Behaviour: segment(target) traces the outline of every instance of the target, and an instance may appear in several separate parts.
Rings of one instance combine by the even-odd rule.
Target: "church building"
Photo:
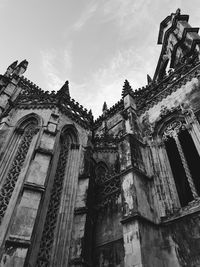
[[[153,78],[147,75],[147,85],[134,91],[127,79],[122,86],[122,95],[118,102],[110,108],[104,103],[101,116],[94,121],[92,111],[88,111],[71,97],[68,80],[57,92],[43,90],[29,80],[24,75],[28,65],[27,60],[12,63],[4,74],[0,75],[0,267],[7,267],[182,267],[200,267],[200,43],[199,28],[190,27],[189,16],[181,13],[179,9],[161,21],[158,37],[158,44],[162,47]]]

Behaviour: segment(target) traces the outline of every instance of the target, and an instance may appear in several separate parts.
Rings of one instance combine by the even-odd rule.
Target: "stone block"
[[[50,134],[46,133],[43,133],[40,144],[40,148],[44,150],[51,151],[53,151],[55,139],[55,137]]]
[[[55,113],[52,113],[49,121],[55,124],[58,124],[59,120],[59,115]]]
[[[57,125],[53,123],[49,122],[47,128],[48,131],[54,133],[55,133],[57,129]]]
[[[83,180],[79,180],[78,188],[77,192],[76,203],[76,208],[85,207],[87,198],[87,191],[88,187],[89,179],[85,179]]]
[[[13,266],[16,267],[20,267],[24,266],[24,263],[25,259],[28,249],[28,248],[13,247],[12,245],[8,246],[7,246],[6,250],[3,255],[2,258],[0,266],[3,267],[9,267]]]
[[[10,84],[5,88],[4,92],[9,95],[11,96],[14,92],[16,85],[12,84]]]
[[[140,266],[140,264],[142,264],[141,250],[139,232],[139,228],[138,223],[136,220],[135,222],[129,223],[123,227],[124,237],[125,258],[125,266],[127,267]]]
[[[51,157],[50,155],[41,154],[37,152],[34,159],[31,163],[26,180],[27,182],[34,183],[38,185],[44,185],[45,183],[46,178],[49,165]]]
[[[9,237],[13,239],[19,239],[30,240],[31,238],[32,232],[34,225],[40,200],[41,198],[41,193],[39,192],[34,192],[29,190],[25,190],[23,193],[21,200],[17,209],[16,215],[10,229]]]
[[[129,94],[125,96],[124,99],[124,107],[125,109],[131,107],[134,109],[136,109],[136,106],[135,101],[132,96],[130,96]]]
[[[121,171],[125,170],[126,169],[132,165],[131,157],[131,153],[130,144],[128,140],[125,140],[119,144],[119,150],[120,164],[121,162],[120,167]]]
[[[136,204],[136,192],[133,179],[133,175],[132,173],[128,173],[123,177],[122,184],[122,191],[124,202],[124,216],[127,216],[137,209]]]
[[[4,109],[6,107],[9,97],[9,96],[3,93],[2,92],[0,99],[0,107]]]

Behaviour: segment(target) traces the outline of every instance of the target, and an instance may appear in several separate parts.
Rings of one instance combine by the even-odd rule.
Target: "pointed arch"
[[[20,119],[19,120],[16,125],[15,129],[24,129],[29,125],[32,123],[33,124],[37,125],[37,127],[42,127],[43,123],[43,122],[42,118],[37,114],[35,113],[31,113],[26,115]]]
[[[25,160],[31,144],[34,137],[38,132],[38,125],[42,125],[42,121],[37,114],[32,113],[25,116],[19,120],[9,141],[8,141],[6,153],[2,159],[0,167],[0,180],[1,184],[0,189],[0,224],[5,214],[13,192],[22,168],[24,164]]]
[[[200,193],[200,183],[198,177],[198,166],[200,163],[200,158],[192,138],[187,129],[187,124],[184,115],[177,111],[167,115],[161,120],[156,124],[154,135],[161,139],[164,143],[164,145],[173,177],[180,204],[183,208],[185,206],[194,199],[198,197]]]
[[[104,182],[106,177],[106,175],[108,172],[108,168],[107,164],[103,161],[99,161],[96,166],[95,170],[96,182],[97,184],[100,183]]]
[[[166,111],[167,114],[162,116],[162,118],[156,122],[155,126],[154,127],[154,131],[153,135],[154,137],[158,136],[162,136],[163,133],[166,126],[167,125],[176,120],[182,121],[185,122],[185,118],[183,114],[181,114],[181,110],[178,109],[178,110],[171,111],[169,110]]]
[[[58,136],[58,145],[57,149],[58,153],[58,158],[55,175],[54,174],[47,212],[42,234],[36,266],[50,266],[50,262],[54,261],[52,266],[62,266],[63,262],[67,262],[70,240],[71,239],[70,230],[72,227],[73,207],[75,199],[76,186],[78,177],[78,169],[75,165],[79,164],[79,137],[78,132],[74,125],[69,124],[62,127]],[[64,217],[67,216],[72,219],[65,222]]]
[[[66,124],[68,125],[65,125],[61,128],[60,133],[61,133],[60,136],[61,140],[65,139],[67,136],[70,140],[70,143],[75,145],[79,145],[79,135],[77,130],[75,126],[71,124]]]

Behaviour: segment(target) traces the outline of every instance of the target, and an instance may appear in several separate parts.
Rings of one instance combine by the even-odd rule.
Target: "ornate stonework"
[[[147,75],[147,85],[135,90],[126,79],[122,88],[122,95],[118,102],[109,109],[105,101],[101,116],[94,121],[91,109],[87,111],[83,106],[70,97],[70,82],[66,81],[60,90],[48,92],[41,89],[23,76],[28,66],[26,59],[20,63],[16,61],[8,67],[4,74],[0,75],[0,263],[2,267],[12,266],[17,267],[55,267],[74,266],[103,267],[107,266],[130,267],[135,266],[158,267],[199,266],[200,198],[199,166],[200,162],[200,54],[198,28],[192,28],[188,23],[189,15],[182,15],[179,9],[161,21],[158,39],[158,44],[163,45],[154,76]]]

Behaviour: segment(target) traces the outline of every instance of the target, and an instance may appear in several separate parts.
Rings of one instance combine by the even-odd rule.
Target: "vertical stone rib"
[[[55,238],[52,256],[52,266],[62,266],[60,265],[61,257],[61,248],[60,244],[62,241],[65,235],[65,234],[62,229],[63,221],[65,216],[68,211],[69,210],[65,209],[64,203],[69,200],[66,200],[68,193],[69,189],[68,191],[67,185],[69,188],[71,181],[71,173],[72,163],[71,165],[72,159],[72,154],[70,149],[69,151],[68,160],[67,164],[66,169],[65,179],[63,185],[63,192],[60,205],[58,219],[57,226],[57,230],[55,234]]]
[[[172,202],[172,208],[175,209],[180,206],[179,200],[175,197],[178,194],[176,188],[174,181],[175,180],[172,180],[173,175],[171,169],[169,161],[167,154],[166,149],[163,148],[163,156],[164,154],[163,162],[165,163],[165,167],[166,175],[169,185],[171,198]]]
[[[67,232],[68,239],[67,237],[65,240],[65,244],[63,248],[63,254],[64,252],[64,247],[66,252],[66,257],[64,258],[62,263],[63,265],[64,266],[68,264],[69,250],[70,249],[71,237],[72,228],[74,215],[74,211],[76,195],[76,192],[78,180],[78,170],[77,165],[79,162],[78,160],[79,152],[78,150],[74,150],[74,162],[72,180],[73,181],[72,188],[72,194],[70,206],[70,210],[69,211],[67,220],[69,232]]]
[[[199,197],[198,196],[192,177],[192,176],[187,163],[186,159],[184,155],[184,153],[182,149],[182,147],[178,138],[178,136],[179,135],[175,134],[173,136],[175,140],[177,146],[181,159],[186,175],[190,188],[192,192],[192,194],[195,199]]]
[[[166,206],[166,210],[170,208],[168,207],[172,208],[172,204],[170,200],[171,199],[171,195],[170,197],[171,192],[169,187],[169,183],[167,182],[166,175],[167,177],[166,170],[166,165],[163,163],[165,162],[164,159],[163,151],[163,147],[159,146],[158,149],[158,157],[160,169],[160,173],[162,178],[165,190],[163,190],[163,192],[165,196],[165,200],[167,205]]]
[[[161,183],[159,172],[160,174],[159,163],[157,148],[154,146],[151,147],[152,154],[152,158],[154,162],[153,167],[154,171],[156,175],[154,180],[156,193],[157,195],[157,199],[159,200],[159,204],[158,207],[160,211],[161,216],[165,216],[166,214],[165,209],[166,211],[166,204],[162,197],[161,197],[163,194],[161,186],[162,182]]]

